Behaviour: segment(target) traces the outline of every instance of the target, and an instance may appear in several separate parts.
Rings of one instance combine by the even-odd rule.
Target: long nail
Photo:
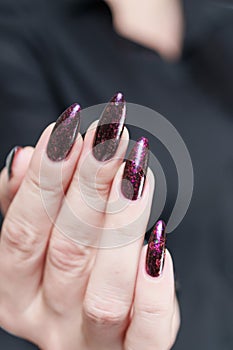
[[[135,145],[131,151],[125,165],[122,181],[121,188],[123,194],[127,199],[136,200],[142,195],[144,187],[148,165],[149,155],[149,144],[147,138],[141,137],[143,138],[138,139]]]
[[[12,168],[13,170],[13,163],[17,153],[22,149],[22,147],[16,146],[9,152],[9,153],[6,159],[6,165],[8,176],[9,181],[12,177],[13,173]]]
[[[49,158],[53,161],[61,161],[65,159],[68,155],[71,150],[76,138],[79,131],[80,121],[80,111],[81,109],[79,105],[75,103],[68,108],[61,114],[57,120],[50,137],[47,147],[47,154]]]
[[[153,277],[157,277],[161,275],[163,268],[165,256],[166,246],[166,228],[165,223],[161,220],[159,220],[155,225],[153,230],[149,239],[146,260],[146,270],[149,275]]]
[[[125,100],[123,94],[119,92],[120,93],[115,94],[114,96],[105,108],[98,123],[94,139],[93,146],[93,154],[95,158],[99,161],[106,161],[112,158],[115,154],[117,150],[124,127],[125,118],[126,114],[126,105]]]

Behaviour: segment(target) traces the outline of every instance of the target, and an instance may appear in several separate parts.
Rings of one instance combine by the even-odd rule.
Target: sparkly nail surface
[[[47,154],[49,158],[53,161],[60,161],[65,159],[68,155],[76,139],[77,135],[79,131],[80,119],[80,106],[77,104],[73,104],[62,113],[58,119],[51,134],[47,147]]]
[[[130,153],[125,165],[122,181],[121,188],[123,194],[127,199],[136,200],[142,195],[144,187],[148,165],[149,155],[149,144],[147,138],[141,137],[143,138],[138,139],[134,147]]]
[[[6,165],[8,176],[9,181],[12,178],[13,172],[12,173],[13,163],[16,155],[22,148],[23,147],[15,146],[9,153],[6,159]]]
[[[117,150],[124,127],[125,118],[126,114],[126,105],[125,100],[122,93],[118,92],[107,105],[104,110],[99,121],[94,139],[93,146],[93,154],[95,158],[99,161],[105,161],[110,159],[113,157]]]
[[[161,275],[163,269],[165,254],[166,242],[166,238],[165,223],[161,220],[159,220],[155,225],[155,226],[152,232],[148,243],[148,247],[146,259],[146,270],[149,275],[153,277],[157,277]]]

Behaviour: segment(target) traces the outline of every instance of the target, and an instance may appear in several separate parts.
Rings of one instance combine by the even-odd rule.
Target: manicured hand
[[[175,294],[172,258],[165,248],[166,236],[164,223],[160,220],[155,226],[148,245],[142,246],[150,211],[154,187],[154,177],[148,166],[148,141],[143,136],[134,145],[127,160],[123,162],[128,144],[128,131],[124,126],[126,105],[122,94],[117,93],[106,107],[99,121],[90,126],[83,140],[79,133],[80,107],[75,103],[60,116],[55,126],[51,125],[45,130],[35,148],[15,149],[8,159],[8,167],[3,169],[0,180],[0,203],[5,216],[1,232],[0,251],[0,325],[9,332],[29,340],[45,350],[110,350],[170,349],[175,340],[179,326],[179,308]]]

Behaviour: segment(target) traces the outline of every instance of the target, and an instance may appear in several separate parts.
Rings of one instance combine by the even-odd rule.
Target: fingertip
[[[144,189],[142,196],[142,197],[146,195],[147,192],[151,198],[152,195],[153,197],[155,186],[155,178],[153,173],[151,169],[149,168],[151,167],[148,167],[146,179]]]
[[[5,185],[6,188],[4,192],[7,196],[10,201],[13,199],[19,188],[25,176],[31,160],[34,151],[34,147],[30,147],[26,146],[28,147],[20,147],[17,152],[17,153],[14,154],[14,159],[12,159],[10,167],[10,177],[9,174],[9,165],[4,169],[3,174],[4,181]]]
[[[171,279],[174,284],[174,271],[173,260],[170,251],[166,248],[164,263],[164,265],[162,275],[165,275],[165,278]]]
[[[47,146],[50,136],[55,125],[55,123],[52,123],[48,125],[41,134],[39,139],[35,147],[36,151],[43,150],[45,150]]]
[[[126,126],[124,126],[122,134],[121,133],[119,144],[113,157],[108,160],[112,160],[119,161],[119,160],[123,161],[128,145],[129,139],[129,132]],[[85,152],[92,153],[91,151],[93,150],[96,133],[98,124],[99,124],[99,120],[96,120],[89,126],[85,134],[84,140],[84,144]],[[95,158],[93,159],[99,163]]]
[[[35,148],[31,146],[25,146],[23,149],[23,151],[29,155],[30,157],[34,151]]]
[[[20,150],[15,158],[14,163],[14,168],[13,179],[17,178],[15,177],[20,177],[24,176],[28,167],[34,151],[34,148],[32,147],[27,146],[25,147],[20,149]]]
[[[140,264],[140,268],[142,272],[143,278],[149,282],[150,283],[163,284],[167,285],[170,284],[174,285],[174,275],[173,260],[171,254],[167,248],[165,251],[164,265],[160,275],[156,277],[151,276],[147,273],[146,268],[146,259],[148,247],[147,243],[142,249],[141,259]]]
[[[129,132],[126,126],[124,126],[122,134],[121,139],[128,140],[129,140]]]
[[[46,169],[46,175],[53,169],[58,169],[63,171],[61,172],[65,172],[65,169],[69,169],[74,166],[77,162],[81,153],[83,141],[82,135],[78,132],[69,152],[66,157],[63,161],[54,161],[49,158],[47,152],[47,148],[56,123],[55,122],[48,125],[42,133],[35,147],[33,155],[31,158],[30,167],[34,172],[38,175],[42,169]],[[27,152],[30,153],[30,151],[28,148]]]
[[[86,132],[86,136],[89,132],[95,132],[95,130],[98,124],[99,120],[95,120],[95,121],[91,123]]]

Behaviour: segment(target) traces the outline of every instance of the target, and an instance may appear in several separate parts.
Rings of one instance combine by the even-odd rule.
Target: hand
[[[154,178],[149,168],[145,181],[148,155],[146,138],[139,139],[131,153],[131,158],[139,162],[139,166],[132,169],[132,162],[122,163],[127,148],[128,132],[123,126],[126,107],[122,97],[119,93],[106,108],[101,121],[109,124],[107,128],[94,123],[89,128],[84,139],[77,133],[79,121],[79,108],[76,104],[71,107],[59,118],[55,128],[52,124],[44,131],[35,149],[27,148],[19,150],[10,161],[10,181],[6,168],[1,172],[0,189],[1,206],[6,214],[2,228],[0,246],[0,325],[11,333],[29,340],[45,350],[81,349],[86,350],[102,350],[111,348],[115,350],[170,349],[175,340],[179,325],[179,310],[174,290],[174,279],[171,255],[167,252],[162,273],[164,245],[164,228],[158,223],[151,238],[150,250],[147,246],[142,248],[143,239],[150,211],[154,184]],[[161,226],[163,231],[157,256],[153,254],[153,244]],[[106,140],[115,136],[115,140],[102,145],[101,141]],[[133,185],[132,178],[137,180]],[[136,177],[131,174],[135,170]],[[115,100],[120,97],[120,103]],[[62,170],[62,185],[60,175]]]
[[[111,9],[113,17],[113,23],[116,30],[119,34],[126,38],[134,41],[144,46],[156,51],[165,58],[171,60],[179,58],[182,49],[183,35],[183,15],[180,0],[126,0],[105,0]]]

